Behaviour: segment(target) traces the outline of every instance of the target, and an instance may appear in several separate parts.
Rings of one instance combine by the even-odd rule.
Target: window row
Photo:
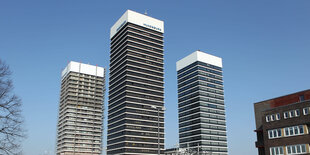
[[[306,144],[300,144],[302,145],[298,144],[300,145],[295,145],[287,146],[286,149],[287,147],[287,152],[289,155],[292,154],[302,154],[307,153],[306,146]]]
[[[284,151],[283,147],[271,147],[270,150],[270,154],[273,155],[284,155]]]
[[[296,117],[299,117],[300,115],[300,110],[298,109],[294,110],[286,111],[282,114],[284,115],[284,119]],[[280,115],[278,112],[277,114],[267,115],[266,118],[266,122],[274,121],[276,120],[280,120]],[[310,107],[305,107],[307,108],[303,108],[303,113],[304,115],[308,115],[310,110]]]
[[[207,67],[212,68],[210,69],[215,69],[220,71],[223,69],[221,68],[216,66],[201,62],[197,61],[185,67],[178,71],[177,72],[178,74],[185,73],[183,72],[195,66],[201,65]]]
[[[292,110],[284,112],[284,119],[296,117],[299,117],[300,116],[300,112],[299,109],[295,109],[297,110]]]
[[[280,120],[280,115],[278,112],[277,114],[267,115],[266,118],[266,122],[275,121],[276,120]]]
[[[297,145],[292,145],[284,147],[280,146],[281,147],[271,147],[270,150],[270,154],[273,155],[285,155],[283,154],[289,155],[304,154],[309,152],[309,149],[308,151],[306,146],[309,144],[299,144]],[[286,149],[286,153],[284,153],[284,149]]]
[[[292,136],[301,135],[305,134],[304,126],[302,125],[298,126],[288,127],[284,128],[285,132],[285,136]]]
[[[179,94],[180,93],[184,91],[186,91],[194,87],[199,86],[202,90],[214,93],[223,95],[224,94],[223,91],[211,88],[206,88],[208,87],[207,83],[204,83],[202,82],[197,81],[184,87],[178,90]]]
[[[294,136],[306,134],[309,134],[304,131],[308,131],[304,129],[307,127],[303,125],[298,125],[300,126],[295,126],[282,128],[278,129],[268,130],[268,135],[269,139],[277,138],[282,137]]]
[[[269,139],[275,138],[282,137],[282,130],[280,129],[274,129],[272,130],[268,130],[268,133]]]

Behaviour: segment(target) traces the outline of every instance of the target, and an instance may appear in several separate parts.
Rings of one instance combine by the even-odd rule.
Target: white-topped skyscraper
[[[110,62],[109,93],[108,116],[108,128],[107,155],[114,155],[119,154],[124,155],[134,155],[163,154],[164,150],[164,84],[163,51],[163,44],[164,22],[160,20],[129,10],[127,10],[116,23],[112,26],[110,36],[111,41]]]
[[[226,126],[225,112],[222,69],[222,59],[218,57],[199,51],[198,50],[177,62],[178,95],[179,119],[179,138],[180,148],[184,148],[200,154],[209,153],[213,155],[228,155],[227,145]]]
[[[57,155],[101,155],[102,151],[103,121],[105,82],[105,69],[101,67],[80,63],[71,61],[62,72],[61,91],[60,97],[59,112],[57,130]]]

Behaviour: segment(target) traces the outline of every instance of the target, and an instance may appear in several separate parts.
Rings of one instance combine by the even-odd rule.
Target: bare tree
[[[23,129],[23,118],[21,114],[21,101],[13,92],[13,84],[11,78],[11,72],[8,66],[4,62],[0,60],[0,155],[14,155],[21,154],[21,149],[20,145],[21,141],[25,136],[25,132]]]

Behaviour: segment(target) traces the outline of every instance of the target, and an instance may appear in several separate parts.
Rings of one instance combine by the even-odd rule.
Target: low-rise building
[[[309,130],[310,122],[310,90],[303,91],[287,95],[264,101],[260,102],[254,104],[255,111],[256,127],[257,139],[256,146],[258,149],[258,155],[280,155],[303,154],[310,154],[309,146],[310,140]]]
[[[173,148],[165,149],[165,153],[163,154],[168,155],[187,155],[188,153],[187,149],[175,147],[176,148]]]

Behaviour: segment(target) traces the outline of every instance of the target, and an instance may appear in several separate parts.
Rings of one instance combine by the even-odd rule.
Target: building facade
[[[104,68],[71,61],[66,68],[62,71],[61,92],[59,108],[59,112],[57,130],[57,155],[100,155],[102,152],[103,112],[104,108],[105,76],[105,72]]]
[[[129,10],[127,10],[116,23],[112,26],[110,36],[111,41],[110,64],[109,91],[108,118],[108,130],[107,153],[109,155],[122,154],[126,155],[151,154],[164,154],[164,73],[163,64],[163,41],[164,25],[163,21]]]
[[[186,150],[185,149],[175,148],[168,148],[170,149],[165,149],[165,151],[164,155],[186,155]]]
[[[199,154],[211,153],[213,155],[227,155],[228,153],[227,147],[226,124],[224,98],[222,68],[222,59],[218,57],[199,51],[193,53],[177,62],[178,95],[179,127],[179,138],[180,148],[186,148],[187,152]]]
[[[256,146],[258,149],[258,155],[281,155],[304,154],[310,154],[309,146],[310,140],[309,130],[310,122],[310,117],[309,113],[310,107],[310,90],[303,91],[260,102],[254,104],[255,111],[256,127],[257,139]]]

